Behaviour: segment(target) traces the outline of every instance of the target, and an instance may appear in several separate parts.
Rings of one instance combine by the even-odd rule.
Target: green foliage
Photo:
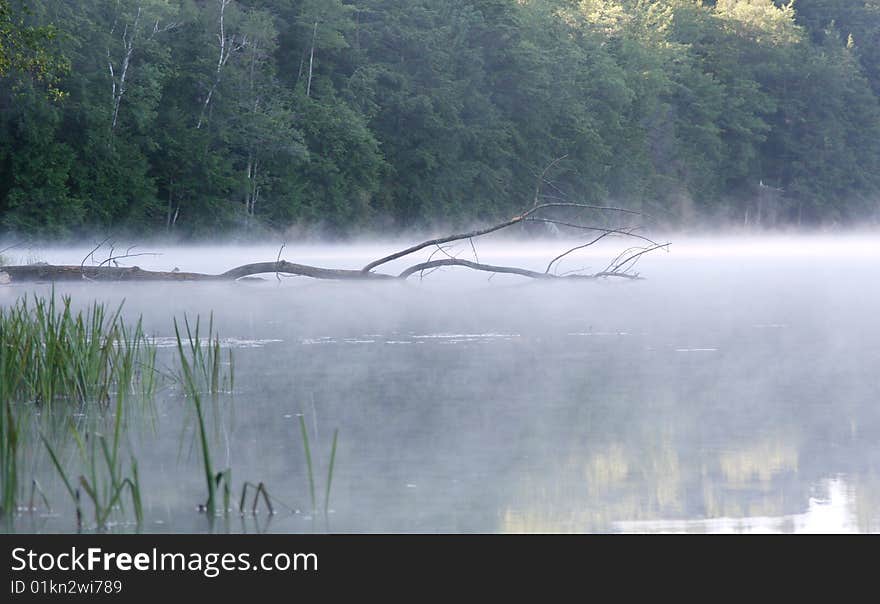
[[[64,97],[64,93],[56,87],[58,76],[68,68],[67,62],[52,53],[50,45],[56,34],[56,28],[52,25],[34,26],[27,21],[30,14],[26,4],[13,0],[0,0],[0,78],[10,77],[20,80],[23,76],[46,85],[50,97],[59,100]]]
[[[876,217],[880,152],[880,4],[872,0],[428,0],[88,0],[79,3],[37,0],[24,9],[11,0],[0,0],[0,81],[13,85],[0,87],[0,223],[7,231],[58,237],[89,229],[210,235],[237,229],[261,233],[301,223],[338,236],[361,230],[462,223],[508,216],[543,194],[580,201],[616,201],[679,221],[702,217],[761,223],[824,222]]]

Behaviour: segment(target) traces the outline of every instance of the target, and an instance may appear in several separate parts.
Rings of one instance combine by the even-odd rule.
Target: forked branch
[[[527,220],[539,222],[555,222],[548,219],[540,219],[531,216],[550,208],[575,208],[614,212],[635,215],[641,215],[636,211],[624,208],[569,202],[552,202],[537,205],[506,221],[492,226],[472,231],[428,240],[376,260],[363,267],[362,272],[368,272],[381,265],[406,256],[429,247],[466,239],[471,239],[496,232]],[[616,232],[622,234],[631,234],[624,231],[579,225],[572,223],[557,222],[557,224],[583,229]]]

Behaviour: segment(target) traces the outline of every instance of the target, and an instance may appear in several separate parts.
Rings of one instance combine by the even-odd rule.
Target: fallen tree
[[[291,275],[330,280],[405,280],[415,274],[423,274],[444,267],[459,267],[492,273],[513,274],[534,279],[559,279],[640,278],[632,269],[644,254],[669,247],[669,243],[658,243],[639,233],[640,227],[634,226],[612,228],[592,225],[551,216],[550,210],[611,212],[617,214],[640,216],[639,212],[617,207],[558,202],[538,204],[509,220],[480,229],[427,240],[370,262],[360,269],[333,269],[294,263],[281,259],[281,250],[275,261],[246,264],[219,274],[208,274],[178,271],[152,271],[133,266],[119,266],[119,260],[150,254],[131,254],[131,247],[126,253],[114,256],[114,249],[111,244],[109,256],[98,265],[86,263],[104,243],[99,244],[79,265],[52,265],[43,263],[0,267],[0,280],[10,282],[47,281],[230,281],[261,274]],[[589,232],[594,235],[586,241],[563,251],[552,259],[543,272],[512,266],[491,265],[479,261],[474,239],[511,227],[529,223],[540,224],[580,232]],[[553,270],[564,257],[597,243],[607,237],[620,237],[638,241],[639,245],[629,247],[614,257],[603,270],[591,273],[577,271],[561,274]],[[396,274],[376,272],[375,268],[430,248],[435,248],[427,260],[410,266]],[[447,245],[468,240],[475,260],[467,260],[451,254]],[[437,253],[447,256],[435,260]]]

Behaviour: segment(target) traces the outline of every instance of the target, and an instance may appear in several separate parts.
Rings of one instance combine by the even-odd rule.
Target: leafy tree
[[[66,61],[51,51],[51,43],[56,36],[56,28],[52,25],[33,26],[26,21],[30,11],[20,3],[15,0],[0,0],[0,79],[15,74],[26,74],[35,80],[47,83],[50,95],[57,100],[63,98],[63,92],[56,87],[57,77],[67,69]]]
[[[339,236],[362,230],[456,225],[505,216],[541,200],[613,202],[644,209],[674,224],[697,219],[767,224],[840,222],[877,217],[880,186],[880,4],[874,0],[114,0],[0,2],[0,226],[27,234],[57,236],[92,230],[203,236],[242,231],[251,235],[298,225]]]

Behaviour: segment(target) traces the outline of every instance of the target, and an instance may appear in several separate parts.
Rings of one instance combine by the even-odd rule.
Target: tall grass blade
[[[334,430],[330,459],[327,478],[325,495],[324,510],[325,515],[328,513],[331,488],[335,462],[336,452],[337,446],[338,428]]]
[[[195,406],[202,456],[204,471],[208,493],[206,505],[206,511],[209,517],[213,519],[216,514],[216,486],[204,418],[200,397],[190,363],[184,351],[183,343],[178,325],[175,318],[174,326],[181,365],[183,372],[184,382]],[[186,322],[187,334],[190,339],[190,347],[194,357],[196,357],[197,346],[193,342],[188,322]]]
[[[310,449],[309,442],[305,420],[303,415],[299,414],[299,420],[305,454],[308,474],[310,495],[313,511],[317,509],[315,493],[315,486],[312,459]]]

